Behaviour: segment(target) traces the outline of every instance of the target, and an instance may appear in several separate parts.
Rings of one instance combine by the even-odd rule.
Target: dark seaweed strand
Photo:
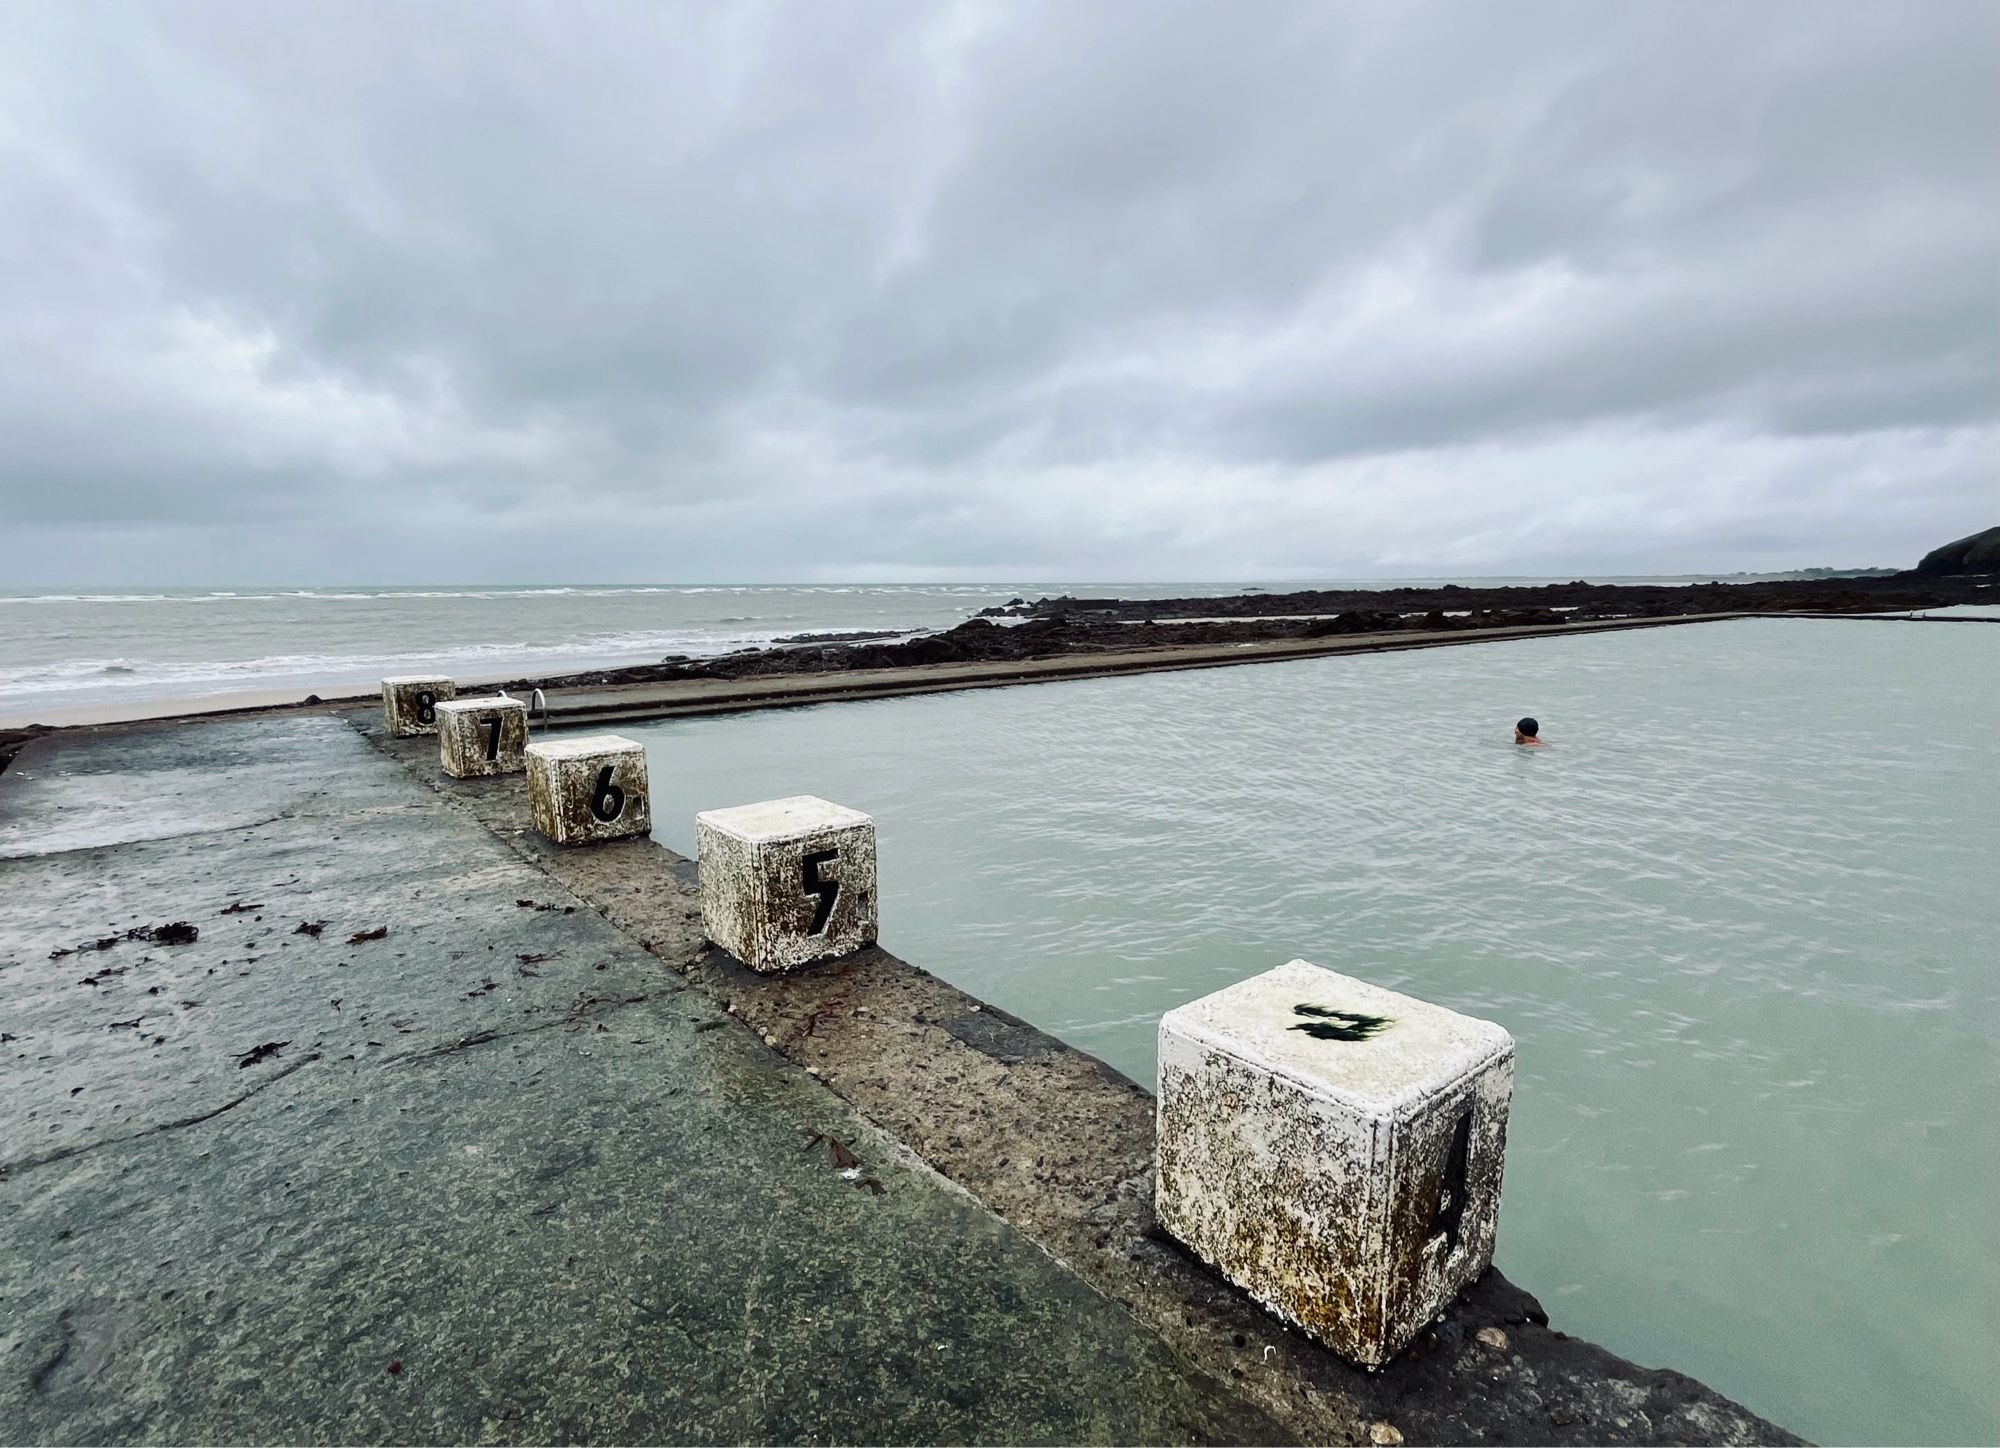
[[[1294,1008],[1296,1014],[1317,1018],[1294,1025],[1291,1029],[1304,1032],[1317,1039],[1355,1042],[1368,1040],[1392,1024],[1392,1018],[1331,1009],[1301,1002]]]

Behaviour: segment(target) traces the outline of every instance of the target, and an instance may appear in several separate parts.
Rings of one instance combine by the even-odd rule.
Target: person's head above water
[[[1539,722],[1530,715],[1519,720],[1515,727],[1515,743],[1520,744],[1538,745],[1542,742],[1538,738]]]

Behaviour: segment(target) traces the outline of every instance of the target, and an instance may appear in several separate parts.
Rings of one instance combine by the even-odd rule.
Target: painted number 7
[[[503,716],[496,713],[486,721],[487,737],[486,759],[490,762],[498,761],[503,721]]]
[[[807,933],[816,936],[825,930],[838,897],[841,886],[837,880],[823,878],[820,873],[820,866],[839,861],[839,852],[836,848],[806,853],[802,859],[801,872],[803,894],[817,898],[813,919]]]

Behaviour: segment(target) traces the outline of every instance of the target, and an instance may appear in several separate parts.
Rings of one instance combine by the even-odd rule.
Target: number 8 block
[[[454,680],[432,676],[400,676],[382,679],[382,694],[386,726],[393,738],[437,733],[436,704],[456,697],[456,686]]]
[[[503,696],[450,700],[436,705],[441,765],[447,774],[460,779],[518,773],[525,767],[524,751],[528,741],[528,713],[526,703]]]
[[[529,744],[525,750],[532,817],[537,830],[558,844],[593,842],[647,834],[651,826],[645,746],[619,735],[602,734]]]
[[[848,953],[876,940],[877,933],[876,831],[872,817],[810,795],[700,813],[696,818],[700,899],[706,936],[756,972],[786,971]]]

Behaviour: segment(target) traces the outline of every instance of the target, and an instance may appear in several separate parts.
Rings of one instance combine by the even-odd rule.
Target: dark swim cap
[[[1516,725],[1517,731],[1532,738],[1538,734],[1539,725],[1537,720],[1532,717],[1523,717]]]

